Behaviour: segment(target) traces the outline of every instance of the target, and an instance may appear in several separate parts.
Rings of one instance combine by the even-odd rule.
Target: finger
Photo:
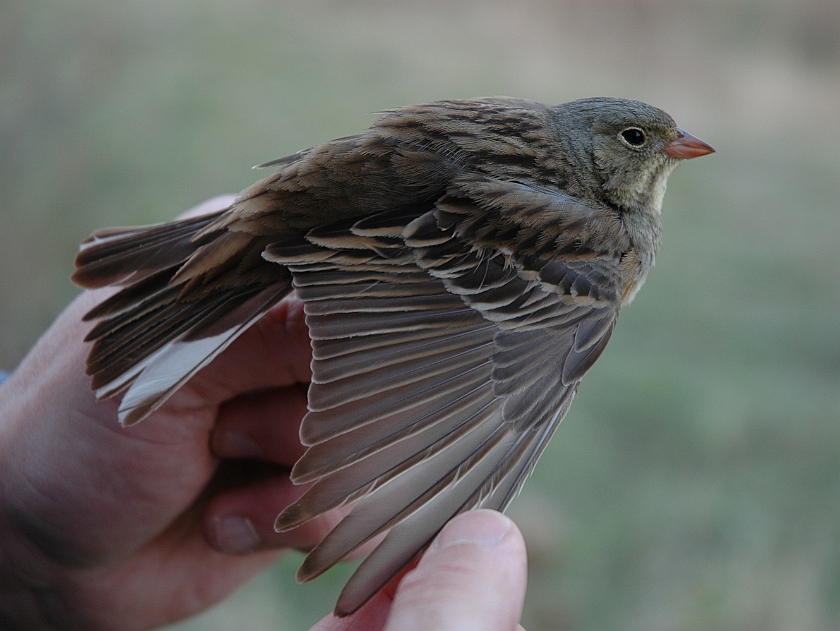
[[[358,611],[349,617],[338,617],[332,614],[328,615],[311,628],[310,631],[382,631],[387,623],[392,601],[382,593],[378,593]],[[517,624],[514,631],[524,631],[523,627]]]
[[[278,514],[302,495],[311,485],[296,486],[289,481],[288,472],[278,473],[278,467],[259,461],[223,461],[218,473],[232,472],[230,475],[218,475],[214,477],[215,488],[208,489],[209,500],[203,512],[203,529],[207,542],[218,551],[230,554],[241,554],[280,548],[293,548],[308,552],[323,539],[352,509],[352,503],[331,510],[291,530],[279,533],[273,529]],[[380,543],[386,534],[382,533],[368,541],[352,552],[348,558],[367,555]]]
[[[340,520],[344,512],[332,511],[292,530],[280,533],[275,532],[274,523],[277,516],[282,510],[300,497],[307,487],[293,485],[287,475],[276,475],[238,488],[223,492],[210,500],[204,512],[203,522],[205,537],[210,545],[219,551],[231,554],[240,554],[276,548],[292,548],[308,550],[315,546]]]
[[[381,631],[385,626],[392,603],[391,599],[380,591],[367,603],[353,615],[346,617],[337,617],[331,614],[325,617],[309,630],[311,631]]]
[[[517,630],[524,599],[527,576],[526,551],[522,535],[510,519],[495,511],[481,510],[466,513],[455,518],[445,527],[424,555],[417,568],[405,576],[397,589],[386,631],[440,631],[447,630],[470,631],[513,631]]]
[[[305,387],[298,385],[244,394],[222,405],[216,425],[211,435],[211,446],[216,455],[223,458],[256,458],[291,467],[306,452],[299,439],[300,423],[307,410],[307,396]]]
[[[291,294],[272,308],[208,366],[198,373],[189,386],[196,390],[203,399],[211,403],[220,403],[244,392],[308,382],[311,377],[310,363],[311,351],[302,303]]]

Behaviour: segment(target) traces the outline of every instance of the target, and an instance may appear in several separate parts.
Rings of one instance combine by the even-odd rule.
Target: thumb
[[[518,624],[524,600],[527,577],[526,549],[521,533],[510,519],[496,511],[480,510],[466,513],[454,518],[441,532],[426,552],[416,568],[404,577],[397,590],[385,631],[437,631],[450,630],[514,631],[520,628]]]

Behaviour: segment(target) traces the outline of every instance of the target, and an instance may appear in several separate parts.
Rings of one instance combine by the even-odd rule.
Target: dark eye
[[[646,141],[646,136],[643,130],[635,127],[631,127],[622,131],[620,135],[625,142],[632,147],[640,147],[644,145]]]

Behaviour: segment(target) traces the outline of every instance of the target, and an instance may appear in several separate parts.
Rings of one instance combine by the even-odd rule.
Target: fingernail
[[[216,548],[223,552],[234,554],[240,554],[254,550],[261,542],[252,522],[248,518],[237,516],[216,516],[211,519],[211,525]]]
[[[223,457],[234,458],[260,458],[263,454],[262,447],[251,437],[241,432],[234,430],[221,429],[213,432],[212,443],[213,452]]]
[[[443,549],[447,547],[464,543],[490,545],[497,543],[502,540],[511,529],[512,523],[510,519],[497,511],[484,510],[459,516],[446,525],[429,550]]]

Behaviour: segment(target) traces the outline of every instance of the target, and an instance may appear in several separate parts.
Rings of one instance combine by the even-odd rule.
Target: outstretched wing
[[[308,412],[301,427],[301,438],[310,448],[293,469],[294,482],[315,484],[277,518],[277,529],[288,530],[349,500],[357,501],[351,511],[307,557],[298,573],[300,581],[317,576],[365,542],[390,528],[386,537],[357,570],[342,593],[335,611],[351,614],[419,553],[453,515],[478,506],[503,510],[514,497],[570,405],[580,379],[602,351],[613,329],[621,296],[620,252],[597,252],[592,242],[596,210],[561,194],[475,178],[461,182],[432,208],[413,219],[403,211],[389,211],[355,222],[343,222],[309,232],[306,243],[273,244],[264,257],[290,267],[298,294],[304,302],[314,353]],[[530,200],[526,213],[516,200]]]

